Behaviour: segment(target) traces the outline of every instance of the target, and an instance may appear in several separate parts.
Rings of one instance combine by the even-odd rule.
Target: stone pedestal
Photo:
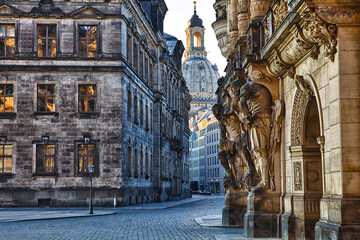
[[[247,201],[247,212],[244,218],[244,236],[248,238],[270,238],[274,237],[276,238],[280,237],[280,218],[281,218],[279,206],[280,206],[280,195],[270,190],[251,190],[248,196]]]
[[[323,222],[322,223],[321,221],[316,223],[315,232],[315,239],[328,240],[336,239],[339,240],[356,239],[360,239],[360,225],[350,225],[340,226]]]
[[[225,225],[236,225],[240,227],[244,227],[244,215],[246,214],[247,210],[247,196],[248,194],[246,190],[231,189],[229,190],[228,190],[225,196],[225,208],[223,209],[222,218],[222,224]]]

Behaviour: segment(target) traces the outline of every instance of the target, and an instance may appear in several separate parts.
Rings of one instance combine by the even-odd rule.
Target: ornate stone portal
[[[243,211],[232,218],[237,219],[243,218],[245,237],[280,237],[284,239],[360,239],[360,209],[354,207],[360,204],[360,171],[359,166],[360,140],[358,132],[360,128],[359,113],[360,99],[359,95],[360,59],[360,0],[237,0],[227,0],[227,34],[223,34],[225,27],[219,20],[213,24],[223,55],[227,57],[226,76],[219,83],[218,95],[220,108],[218,116],[224,127],[222,137],[223,143],[221,156],[223,164],[227,166],[227,191],[224,213],[242,207]],[[223,214],[224,223],[229,219],[229,215]],[[217,1],[216,5],[225,4],[225,0]],[[248,198],[244,197],[249,189]],[[226,43],[224,36],[229,36]]]

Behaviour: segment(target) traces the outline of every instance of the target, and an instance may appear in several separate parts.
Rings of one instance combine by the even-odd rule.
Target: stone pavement
[[[72,218],[37,221],[12,222],[0,223],[0,239],[13,240],[25,240],[42,239],[46,240],[55,239],[60,240],[64,239],[77,240],[99,239],[110,240],[122,239],[133,240],[175,240],[179,239],[190,240],[213,240],[215,235],[241,234],[243,229],[232,228],[210,227],[203,227],[198,225],[195,221],[196,218],[208,215],[217,215],[221,214],[224,203],[224,197],[209,197],[205,196],[203,200],[163,209],[133,210],[119,208],[103,209],[94,208],[94,212],[106,210],[116,212],[116,214],[111,215],[81,218]],[[1,209],[0,211],[7,211],[10,209]],[[66,208],[60,211],[68,211]],[[46,209],[43,211],[50,211]]]
[[[246,238],[242,236],[244,235],[240,234],[229,234],[227,235],[216,235],[214,236],[215,240],[250,240],[255,238]],[[256,238],[256,240],[279,240],[279,238]]]

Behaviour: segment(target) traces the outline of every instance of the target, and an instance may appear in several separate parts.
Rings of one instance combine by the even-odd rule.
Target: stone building
[[[220,124],[222,145],[219,157],[228,172],[235,170],[237,175],[229,176],[225,183],[228,191],[223,212],[223,223],[244,225],[244,237],[280,237],[284,239],[360,239],[359,207],[360,200],[360,133],[360,84],[360,10],[360,1],[332,0],[275,0],[217,0],[214,5],[217,17],[213,25],[222,53],[228,62],[225,78],[219,80],[218,103],[214,109]]]
[[[0,27],[1,31],[0,58],[0,182],[0,206],[71,205],[86,205],[89,198],[90,175],[87,166],[92,163],[96,166],[93,180],[95,205],[112,205],[115,197],[119,205],[183,198],[189,196],[188,155],[188,140],[190,133],[188,126],[188,113],[190,106],[190,96],[181,73],[181,59],[184,49],[181,41],[163,33],[163,22],[167,9],[165,1],[106,0],[86,1],[40,0],[18,1],[11,0],[0,3]]]
[[[222,166],[217,155],[219,151],[220,135],[219,123],[212,113],[211,115],[211,119],[208,123],[204,136],[205,140],[205,150],[206,156],[205,154],[206,164],[206,176],[205,187],[208,192],[213,193],[219,193],[224,194],[225,192],[223,181],[225,174],[224,168]]]

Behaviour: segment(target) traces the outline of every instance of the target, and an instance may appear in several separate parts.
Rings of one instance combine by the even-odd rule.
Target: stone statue
[[[230,97],[226,91],[223,95],[223,103],[226,105],[216,104],[213,108],[213,112],[215,116],[218,120],[220,124],[220,135],[221,139],[219,148],[221,149],[218,155],[220,161],[224,168],[226,172],[226,176],[224,179],[224,186],[227,188],[231,187],[234,188],[242,188],[242,164],[240,152],[235,148],[236,144],[240,139],[242,134],[241,123],[236,115],[229,106],[231,102]]]
[[[241,114],[239,116],[241,121],[247,125],[249,144],[248,148],[251,154],[257,174],[260,178],[260,182],[254,187],[252,189],[260,189],[269,187],[269,171],[270,163],[268,153],[270,146],[271,120],[272,109],[271,111],[272,101],[271,94],[267,88],[260,84],[254,82],[249,78],[248,82],[241,86],[240,91],[239,98],[240,110]]]

